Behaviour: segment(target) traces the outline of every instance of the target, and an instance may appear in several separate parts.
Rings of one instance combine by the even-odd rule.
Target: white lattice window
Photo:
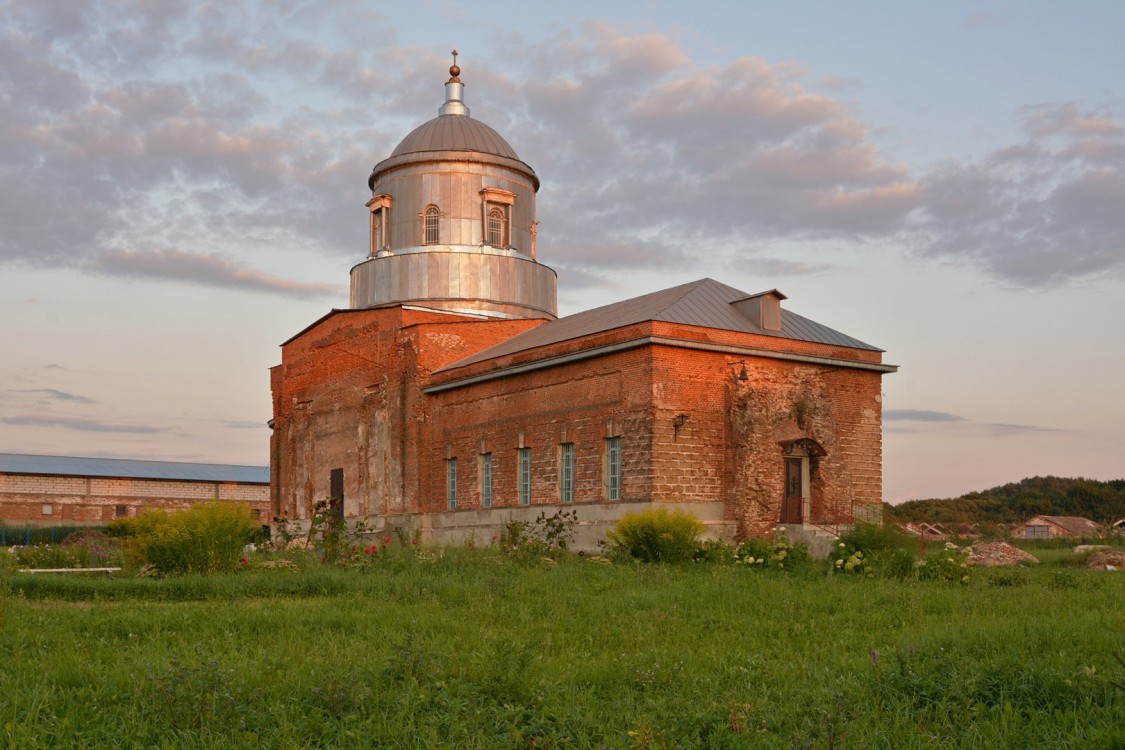
[[[435,206],[429,206],[425,211],[423,215],[423,245],[430,245],[438,244],[440,240],[439,226],[440,210]]]
[[[498,207],[494,207],[488,212],[487,223],[487,244],[497,248],[506,246],[505,238],[506,219],[504,215],[504,211]]]

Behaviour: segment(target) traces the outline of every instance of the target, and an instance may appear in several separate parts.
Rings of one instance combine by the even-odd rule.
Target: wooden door
[[[780,522],[786,524],[802,524],[802,481],[801,460],[797,458],[785,458],[785,479],[784,494]]]

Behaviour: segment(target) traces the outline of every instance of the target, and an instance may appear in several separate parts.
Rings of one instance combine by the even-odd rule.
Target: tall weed
[[[209,574],[232,571],[237,568],[243,547],[258,529],[246,505],[213,502],[196,505],[189,509],[168,514],[158,510],[149,511],[114,524],[125,539],[123,547],[126,561],[137,566],[149,566],[160,574],[181,574],[190,573]]]
[[[618,549],[639,560],[646,562],[664,562],[675,563],[691,560],[697,548],[696,540],[703,530],[703,523],[691,513],[678,509],[669,511],[663,507],[624,515],[607,534],[609,541]]]

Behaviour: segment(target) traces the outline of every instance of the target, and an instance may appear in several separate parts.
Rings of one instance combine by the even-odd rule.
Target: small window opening
[[[487,244],[498,248],[506,246],[505,237],[505,219],[503,211],[499,207],[491,209],[488,213],[487,222]]]
[[[423,245],[433,245],[439,243],[439,224],[440,210],[435,206],[429,206],[424,213],[424,228]]]

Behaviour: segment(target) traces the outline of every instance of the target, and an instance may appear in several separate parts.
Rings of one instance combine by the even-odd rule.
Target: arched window
[[[439,222],[440,210],[435,206],[428,206],[424,212],[423,217],[423,245],[433,245],[439,243]]]
[[[487,244],[499,248],[506,247],[504,227],[505,221],[503,211],[498,207],[494,207],[488,212],[487,221]]]

